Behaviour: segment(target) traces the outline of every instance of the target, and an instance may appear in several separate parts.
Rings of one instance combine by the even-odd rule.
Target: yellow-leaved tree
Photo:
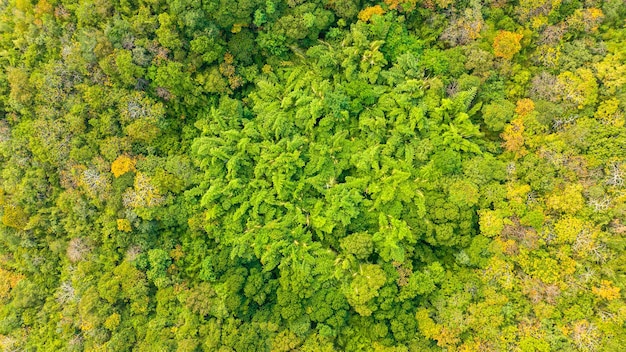
[[[121,155],[111,164],[111,171],[114,175],[117,178],[121,176],[130,171],[135,171],[136,160],[126,155]]]
[[[495,56],[503,58],[509,60],[513,58],[513,56],[521,50],[521,46],[520,42],[524,35],[518,33],[502,30],[498,34],[494,39],[493,46]]]
[[[377,6],[368,7],[359,12],[358,17],[358,19],[364,22],[368,22],[374,14],[375,15],[381,15],[385,12],[380,5],[375,5]]]
[[[29,218],[25,211],[24,211],[22,207],[14,205],[4,205],[4,213],[2,216],[2,223],[6,226],[14,228],[19,230],[23,230],[26,226]]]
[[[119,231],[126,232],[130,232],[132,231],[132,227],[130,221],[127,219],[117,219],[117,227]]]
[[[612,282],[607,280],[602,280],[600,286],[601,287],[593,287],[592,292],[596,295],[604,299],[609,300],[614,300],[620,298],[620,288],[614,286]]]
[[[592,70],[585,68],[579,68],[574,72],[566,71],[560,74],[557,79],[561,90],[561,96],[564,101],[573,103],[579,109],[595,104],[598,96],[599,87]]]
[[[621,127],[624,126],[624,115],[619,106],[621,102],[615,98],[611,98],[613,99],[606,100],[600,103],[594,117],[604,124],[613,125],[617,127]]]
[[[534,103],[531,99],[525,98],[524,99],[518,100],[516,105],[516,109],[515,110],[516,114],[522,117],[526,116],[534,111],[535,107]]]
[[[518,117],[505,127],[504,131],[501,135],[504,141],[503,146],[507,151],[514,152],[517,157],[522,156],[528,153],[523,147],[524,143],[524,138],[523,134],[525,129],[523,119]]]

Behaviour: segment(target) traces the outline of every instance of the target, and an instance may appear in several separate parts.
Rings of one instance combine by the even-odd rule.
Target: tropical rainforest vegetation
[[[626,343],[626,118],[626,3],[622,0],[233,0],[2,0],[0,10],[0,351],[377,351],[622,351]]]

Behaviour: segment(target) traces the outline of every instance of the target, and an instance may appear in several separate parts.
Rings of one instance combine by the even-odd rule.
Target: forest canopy
[[[0,351],[297,351],[306,352],[355,351],[394,352],[423,351],[621,351],[626,343],[626,21],[626,3],[622,0],[406,0],[363,1],[359,0],[208,0],[5,0],[0,5]]]

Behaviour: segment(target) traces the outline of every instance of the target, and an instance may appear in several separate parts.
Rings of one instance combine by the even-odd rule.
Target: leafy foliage
[[[626,5],[623,1],[401,1],[363,2],[351,0],[123,1],[40,1],[5,1],[0,7],[0,348],[5,351],[547,351],[620,351],[626,343],[624,241],[626,232],[625,31]]]

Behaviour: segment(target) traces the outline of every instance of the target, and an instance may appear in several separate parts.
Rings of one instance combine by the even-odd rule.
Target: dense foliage
[[[0,10],[0,351],[621,351],[626,344],[626,186],[626,3],[621,0],[387,0],[380,2],[353,0],[209,0],[4,0]]]

